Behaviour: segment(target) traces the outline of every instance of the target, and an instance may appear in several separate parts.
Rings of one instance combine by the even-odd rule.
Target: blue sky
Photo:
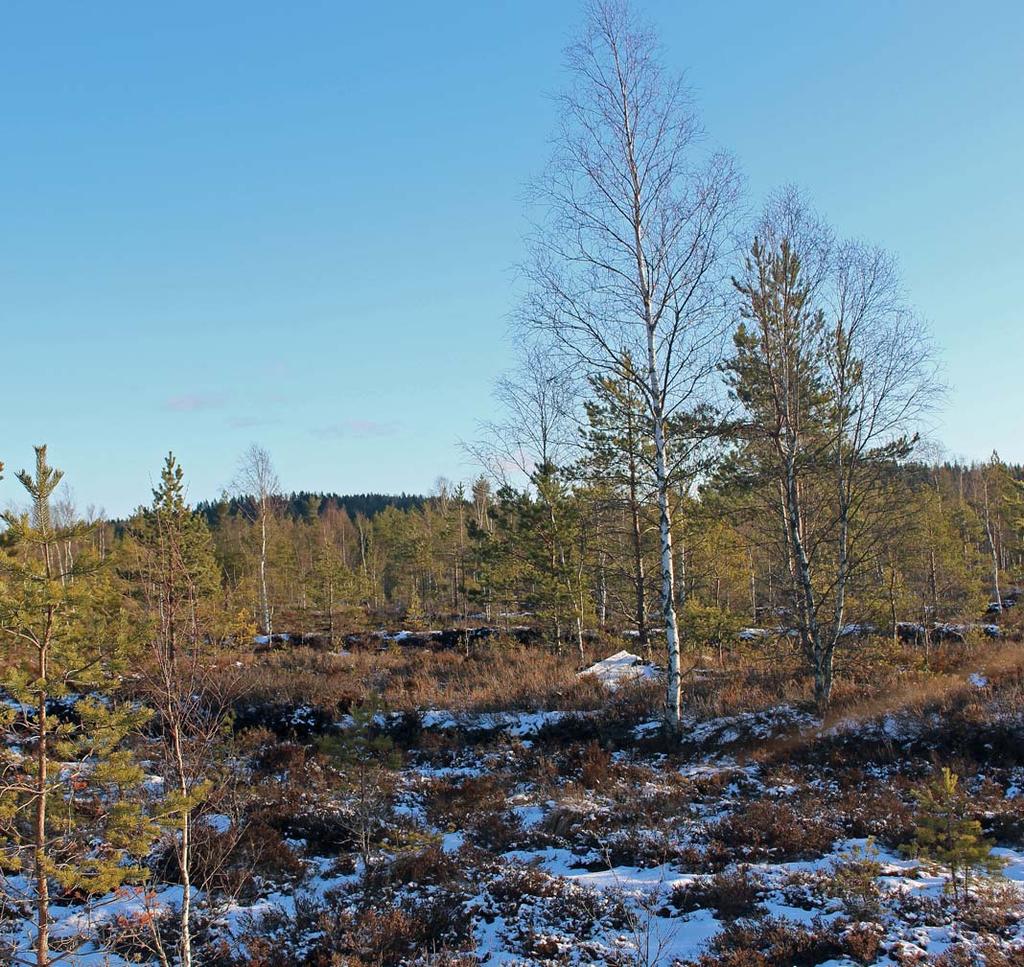
[[[459,479],[474,473],[457,446],[491,410],[490,385],[510,358],[506,335],[524,229],[522,186],[546,159],[565,44],[581,16],[578,4],[542,2],[247,3],[9,3],[0,33],[0,200],[0,321],[4,360],[1,456],[10,470],[30,464],[32,443],[48,441],[53,462],[66,469],[79,505],[98,504],[117,515],[146,500],[164,454],[172,447],[185,465],[193,499],[215,495],[230,481],[239,453],[254,440],[271,450],[286,489],[424,491],[442,473]],[[881,243],[899,256],[910,297],[933,326],[953,391],[936,430],[952,456],[1024,458],[1020,282],[1024,255],[1024,3],[1004,2],[718,3],[647,0],[641,8],[661,29],[668,63],[687,72],[712,140],[735,153],[747,178],[751,207],[784,182],[799,184],[840,231]],[[20,497],[10,472],[0,486],[0,503]]]

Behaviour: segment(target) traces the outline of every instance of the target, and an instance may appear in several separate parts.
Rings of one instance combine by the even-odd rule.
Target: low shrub
[[[688,883],[679,885],[673,889],[670,902],[680,913],[685,914],[701,909],[713,910],[720,920],[731,921],[741,918],[754,918],[763,915],[765,907],[759,902],[767,890],[764,879],[750,870],[746,865],[733,870],[720,872],[708,878],[696,879]]]
[[[497,777],[490,775],[468,777],[456,783],[447,779],[435,780],[425,791],[424,797],[426,810],[431,822],[440,827],[464,828],[470,825],[473,814],[479,812],[493,812],[503,809],[508,798],[506,790]]]
[[[712,940],[708,952],[697,961],[698,967],[816,967],[824,962],[853,955],[840,924],[825,922],[817,918],[807,926],[782,918],[771,917],[755,922],[739,920],[728,926]]]
[[[882,914],[882,892],[877,879],[882,875],[882,865],[878,858],[878,851],[870,841],[865,847],[857,847],[847,852],[834,862],[829,870],[822,878],[821,887],[824,894],[842,901],[844,912],[853,920],[878,920]]]
[[[473,816],[467,830],[469,841],[477,847],[496,853],[502,853],[514,848],[523,836],[522,822],[517,814],[508,810],[485,811]]]
[[[816,858],[828,852],[839,835],[839,830],[822,815],[823,810],[812,803],[804,803],[800,815],[789,804],[758,799],[709,828],[709,834],[739,851],[745,859],[769,859],[786,862]]]
[[[613,761],[610,753],[599,745],[597,741],[593,740],[586,745],[581,758],[580,769],[580,781],[586,789],[600,790],[610,783]]]

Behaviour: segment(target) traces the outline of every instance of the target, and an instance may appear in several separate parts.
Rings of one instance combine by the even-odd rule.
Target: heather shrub
[[[727,921],[760,916],[765,912],[760,900],[766,891],[766,884],[762,877],[752,872],[748,866],[740,866],[733,870],[723,871],[706,878],[697,879],[685,884],[677,885],[672,892],[670,902],[682,915],[701,909],[713,910],[718,918]]]
[[[539,936],[560,936],[569,940],[592,937],[602,923],[624,924],[621,907],[615,900],[600,892],[559,877],[550,875],[534,867],[514,864],[503,867],[489,886],[488,892],[501,914],[511,918],[514,914],[522,925],[517,931],[519,945],[525,954],[541,956],[534,942]],[[560,948],[560,941],[551,948],[552,952]]]
[[[788,804],[765,800],[756,800],[737,812],[723,819],[709,829],[709,835],[735,848],[747,859],[771,859],[775,861],[792,861],[816,858],[828,852],[840,831],[819,813],[812,802],[803,804],[803,812],[799,814]]]
[[[469,825],[473,814],[477,812],[493,812],[504,808],[507,798],[506,790],[494,775],[469,776],[459,781],[444,779],[435,780],[425,791],[425,804],[428,816],[433,823],[443,828],[463,828]]]
[[[611,778],[612,758],[609,752],[600,746],[597,742],[593,740],[586,745],[581,758],[580,771],[580,780],[585,788],[599,790],[607,786]]]
[[[509,810],[495,810],[482,812],[471,817],[470,824],[467,831],[469,840],[475,846],[496,853],[502,853],[514,848],[523,836],[522,822],[517,814]]]
[[[842,775],[843,790],[834,807],[842,815],[844,831],[850,838],[870,838],[892,849],[896,848],[913,834],[913,811],[900,793],[900,783],[894,778],[883,784],[868,779],[863,772],[858,772]]]
[[[815,967],[827,961],[840,958],[849,953],[849,947],[838,924],[825,922],[817,918],[808,926],[781,918],[771,917],[755,922],[738,920],[728,926],[712,940],[708,952],[697,961],[698,967]]]

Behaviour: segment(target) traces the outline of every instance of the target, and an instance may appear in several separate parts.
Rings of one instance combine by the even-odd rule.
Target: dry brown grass
[[[383,650],[363,649],[339,655],[297,646],[258,654],[250,650],[222,650],[212,657],[205,677],[212,688],[244,697],[251,703],[310,705],[331,717],[373,692],[379,694],[388,709],[400,712],[439,708],[462,712],[492,712],[510,710],[592,710],[616,707],[625,719],[657,717],[663,704],[662,684],[649,680],[611,694],[592,678],[579,676],[575,654],[558,655],[542,645],[524,645],[500,639],[479,645],[469,653],[396,646]],[[943,646],[933,650],[926,668],[921,651],[909,647],[889,654],[886,661],[876,665],[874,675],[837,678],[832,711],[823,728],[827,729],[840,720],[866,720],[886,712],[917,712],[938,702],[988,700],[967,679],[973,671],[1001,684],[1001,700],[1024,705],[1024,644],[983,642],[973,647]],[[774,654],[742,658],[730,669],[711,668],[702,655],[691,655],[693,670],[684,682],[683,708],[700,720],[785,704],[810,706],[810,685],[799,658],[789,649]],[[595,658],[617,649],[609,644]],[[811,735],[787,741],[814,741]]]
[[[810,747],[837,726],[866,722],[884,715],[904,714],[921,718],[925,712],[935,712],[939,721],[974,721],[979,724],[991,722],[995,713],[1014,714],[1024,708],[1024,645],[1017,642],[987,643],[974,647],[950,646],[933,655],[930,669],[918,668],[895,675],[881,676],[875,687],[855,689],[848,684],[834,692],[833,707],[820,727],[761,743],[749,753],[752,759],[772,762]],[[970,680],[973,675],[981,675],[988,683],[982,688]]]
[[[403,711],[436,708],[478,712],[523,709],[595,709],[607,704],[608,695],[594,679],[578,677],[574,659],[567,655],[555,655],[543,648],[498,642],[479,647],[468,656],[458,652],[396,647],[385,651],[357,651],[339,656],[302,648],[287,649],[260,655],[224,652],[210,675],[234,675],[249,701],[260,702],[307,704],[327,710],[341,709],[375,691],[390,710]]]

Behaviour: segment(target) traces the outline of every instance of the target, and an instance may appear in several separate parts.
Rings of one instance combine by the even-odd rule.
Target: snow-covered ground
[[[377,845],[381,865],[399,872],[370,877],[352,857],[290,833],[284,844],[300,861],[300,872],[285,878],[261,873],[242,900],[195,894],[204,940],[231,952],[223,964],[245,964],[255,938],[267,937],[296,964],[322,949],[331,924],[370,910],[434,911],[460,953],[482,964],[663,964],[716,963],[730,936],[756,944],[766,928],[813,937],[825,954],[814,964],[920,964],[950,952],[983,962],[985,950],[997,949],[1008,964],[1024,961],[1024,842],[1024,766],[1003,766],[997,775],[977,764],[964,782],[988,803],[985,816],[1008,837],[992,852],[1004,862],[992,903],[1012,911],[1008,921],[986,929],[953,909],[946,893],[949,872],[911,859],[894,844],[911,818],[912,791],[932,768],[927,753],[897,754],[943,723],[908,712],[844,721],[824,731],[816,717],[790,704],[687,722],[677,749],[658,737],[658,721],[621,724],[594,712],[553,711],[473,713],[435,707],[418,715],[419,737],[405,751],[390,819],[396,832]],[[149,895],[127,889],[92,906],[54,904],[55,937],[85,937],[73,963],[91,967],[133,963],[99,942],[148,912],[171,917],[182,899],[180,887],[159,884]],[[318,814],[338,808],[329,785],[322,789],[283,768],[277,781],[291,784],[279,803]],[[585,670],[611,689],[658,672],[627,651],[618,653]],[[235,818],[211,812],[202,819],[213,835],[230,837]],[[796,752],[773,759],[755,754],[777,741],[791,743]],[[984,700],[994,685],[978,672],[965,681]],[[889,809],[894,831],[885,843],[847,831],[861,825],[888,837]],[[380,714],[377,727],[398,737],[402,716]],[[21,951],[29,950],[31,930],[5,935]],[[295,727],[316,725],[314,709],[295,711]],[[785,953],[743,963],[785,966]],[[334,731],[353,727],[349,718],[331,723]],[[864,760],[845,761],[849,748]],[[260,804],[275,793],[270,782]]]

